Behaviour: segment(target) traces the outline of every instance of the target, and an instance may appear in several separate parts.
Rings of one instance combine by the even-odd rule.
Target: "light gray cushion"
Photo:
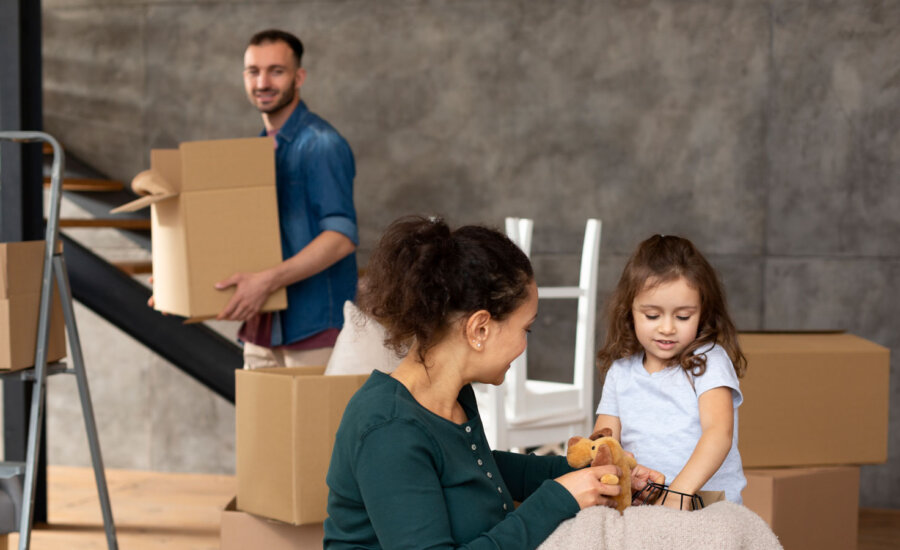
[[[368,374],[377,369],[386,373],[392,372],[402,358],[384,345],[385,331],[382,325],[362,312],[350,300],[344,303],[344,325],[334,345],[334,349],[325,369],[325,375]]]

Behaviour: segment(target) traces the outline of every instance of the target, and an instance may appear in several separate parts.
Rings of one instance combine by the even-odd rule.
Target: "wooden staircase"
[[[84,229],[99,229],[108,228],[132,232],[138,232],[146,234],[146,242],[149,243],[150,221],[145,213],[122,215],[112,215],[95,207],[94,217],[88,218],[61,218],[59,222],[61,229],[79,228]],[[64,175],[62,185],[64,197],[73,198],[78,194],[117,195],[123,195],[126,191],[126,187],[123,182],[115,180],[78,174],[79,175]],[[127,274],[134,275],[152,273],[152,263],[148,261],[116,261],[111,263]],[[52,158],[52,147],[45,143],[43,149],[47,165]],[[44,189],[50,188],[50,176],[44,176]],[[110,208],[116,205],[111,203]]]

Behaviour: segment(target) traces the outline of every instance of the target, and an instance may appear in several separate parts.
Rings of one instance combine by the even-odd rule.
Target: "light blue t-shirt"
[[[670,483],[686,464],[702,434],[699,414],[698,399],[705,391],[722,386],[732,389],[734,417],[732,446],[721,467],[701,489],[708,491],[725,491],[726,500],[742,504],[741,492],[746,484],[738,448],[738,408],[743,400],[734,366],[723,347],[717,345],[705,352],[707,360],[705,374],[693,378],[693,387],[687,373],[679,366],[668,367],[651,375],[643,366],[643,352],[615,361],[607,373],[597,413],[618,417],[622,426],[621,441],[623,448],[634,454],[637,462],[666,475],[666,484]]]

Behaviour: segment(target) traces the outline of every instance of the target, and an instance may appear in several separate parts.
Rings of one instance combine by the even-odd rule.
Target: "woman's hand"
[[[555,479],[559,483],[577,500],[580,509],[599,505],[615,507],[616,503],[611,497],[617,496],[621,490],[619,486],[601,483],[600,478],[605,474],[613,474],[621,478],[622,472],[615,464],[585,468],[568,473]]]
[[[665,476],[659,472],[638,464],[632,471],[632,491],[641,491],[647,486],[648,482],[653,482],[661,485],[665,485]]]

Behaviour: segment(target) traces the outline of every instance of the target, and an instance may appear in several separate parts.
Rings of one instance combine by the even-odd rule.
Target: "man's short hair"
[[[277,29],[268,29],[255,33],[249,41],[248,46],[257,46],[266,43],[270,43],[280,41],[285,42],[292,50],[298,67],[301,67],[302,56],[304,51],[303,45],[299,38],[288,32]]]

